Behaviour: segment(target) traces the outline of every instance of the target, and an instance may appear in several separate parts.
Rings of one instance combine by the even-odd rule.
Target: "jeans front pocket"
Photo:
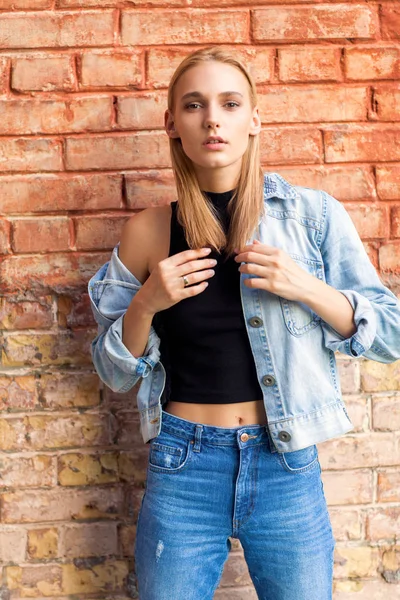
[[[282,453],[277,453],[281,463],[285,470],[291,473],[303,473],[309,471],[319,465],[317,445],[312,445],[303,449]]]
[[[175,473],[184,469],[188,464],[192,451],[192,442],[186,439],[181,438],[162,429],[159,435],[150,442],[149,462],[148,465],[150,471],[162,473]]]

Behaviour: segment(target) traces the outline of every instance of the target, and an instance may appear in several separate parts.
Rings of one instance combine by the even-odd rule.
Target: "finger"
[[[276,257],[272,257],[272,255],[268,255],[253,251],[248,252],[244,252],[235,257],[235,261],[239,263],[241,262],[258,264],[266,266],[271,266],[275,265]]]
[[[176,254],[169,257],[170,261],[173,266],[178,266],[185,263],[189,261],[198,259],[202,257],[206,257],[212,250],[209,248],[202,248],[200,249],[192,249],[180,252]]]
[[[188,282],[187,287],[190,285],[196,284],[210,278],[214,276],[215,272],[213,269],[206,269],[208,270],[204,270],[196,272],[192,272],[188,274],[184,274],[186,279]]]
[[[254,242],[243,247],[237,250],[238,255],[245,252],[254,251],[258,253],[262,253],[268,255],[273,255],[279,252],[279,248],[263,244],[256,239]]]
[[[192,260],[176,267],[176,273],[180,276],[187,275],[198,271],[202,271],[205,269],[215,267],[217,260],[213,259],[203,258],[205,259]]]

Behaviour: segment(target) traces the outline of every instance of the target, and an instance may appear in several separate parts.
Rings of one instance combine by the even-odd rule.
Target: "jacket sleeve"
[[[383,363],[391,363],[400,358],[400,302],[392,292],[383,284],[369,258],[357,231],[348,213],[340,202],[325,192],[322,192],[325,219],[321,242],[321,253],[324,264],[326,282],[346,296],[354,310],[354,320],[357,330],[351,337],[346,339],[324,321],[321,322],[326,347],[334,351],[338,350],[352,357],[360,356]]]
[[[160,339],[152,326],[143,356],[134,357],[122,341],[123,322],[124,316],[133,298],[142,285],[139,281],[125,266],[119,258],[117,245],[114,249],[110,261],[102,266],[89,282],[88,288],[92,311],[98,326],[98,333],[91,346],[92,358],[96,371],[103,382],[115,392],[125,392],[132,388],[140,378],[147,377],[160,359]]]

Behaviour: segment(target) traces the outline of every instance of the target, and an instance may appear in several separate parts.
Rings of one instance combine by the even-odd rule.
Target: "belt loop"
[[[195,452],[200,452],[201,446],[201,439],[203,427],[201,424],[196,424],[195,435],[195,437],[193,449]]]
[[[265,426],[265,430],[267,435],[269,447],[271,453],[275,453],[277,452],[277,448],[276,448],[271,435],[268,424]]]

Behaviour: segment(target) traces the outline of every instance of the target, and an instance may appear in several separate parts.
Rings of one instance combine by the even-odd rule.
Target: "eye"
[[[234,108],[240,106],[237,102],[231,101],[230,101],[226,103],[226,106],[229,105],[228,107],[230,108]]]
[[[193,102],[185,105],[185,109],[196,109],[196,108],[201,106],[199,105],[201,104]]]

